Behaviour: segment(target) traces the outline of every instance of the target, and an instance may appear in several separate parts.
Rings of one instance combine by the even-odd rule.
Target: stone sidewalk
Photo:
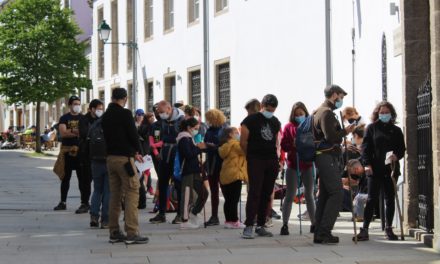
[[[0,151],[0,263],[150,263],[254,263],[369,263],[440,263],[440,255],[422,244],[408,237],[406,241],[391,242],[384,240],[377,220],[372,227],[370,241],[355,245],[351,242],[352,228],[349,214],[342,213],[333,232],[341,237],[341,244],[335,246],[313,245],[308,223],[303,223],[303,235],[299,235],[298,206],[294,206],[290,227],[291,235],[287,237],[278,236],[281,222],[274,221],[275,225],[271,230],[276,235],[272,238],[257,238],[253,240],[240,239],[241,230],[226,230],[221,226],[204,229],[184,231],[179,230],[178,226],[170,224],[154,225],[148,223],[147,218],[154,216],[148,212],[152,206],[150,199],[147,210],[142,210],[140,214],[141,231],[150,237],[150,243],[146,245],[133,245],[128,247],[123,244],[108,244],[108,230],[95,230],[88,227],[89,215],[75,215],[74,211],[79,204],[79,195],[76,178],[72,176],[71,189],[67,202],[68,210],[64,212],[55,212],[51,210],[59,200],[59,182],[51,170],[54,160],[23,157],[23,152]],[[167,218],[170,222],[175,214],[168,214]],[[279,202],[274,207],[279,210]],[[209,216],[209,204],[206,208]]]

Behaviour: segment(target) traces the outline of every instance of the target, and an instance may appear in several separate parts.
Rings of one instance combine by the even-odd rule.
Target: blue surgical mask
[[[197,134],[198,136],[199,131],[197,130],[192,130],[192,132],[191,133],[194,138]]]
[[[389,123],[392,117],[391,114],[379,114],[379,120],[384,123]]]
[[[235,136],[235,139],[239,141],[240,141],[240,135],[239,134]]]
[[[306,118],[305,115],[300,115],[302,116],[296,116],[295,119],[296,123],[300,124],[305,121]]]
[[[267,111],[263,111],[262,113],[267,119],[271,119],[272,118],[274,114],[271,112]]]
[[[343,99],[339,99],[339,100],[335,102],[335,106],[337,110],[338,109],[342,107],[343,103]]]

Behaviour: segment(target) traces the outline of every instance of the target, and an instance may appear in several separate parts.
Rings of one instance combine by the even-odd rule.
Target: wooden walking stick
[[[401,208],[400,206],[397,189],[397,184],[396,180],[394,176],[395,172],[395,161],[392,161],[391,166],[392,171],[390,176],[392,180],[395,194],[395,198],[396,204],[398,210],[398,214],[399,218],[401,235],[401,240],[405,240],[404,237],[403,225]]]
[[[351,209],[352,217],[354,232],[354,238],[353,240],[356,245],[358,241],[357,235],[357,231],[355,215],[354,211],[354,207],[351,201]],[[352,180],[349,168],[347,166],[347,173],[349,186],[350,194],[350,200],[352,197],[352,189],[351,180]],[[346,136],[344,136],[344,140],[345,154],[345,161],[346,167],[348,164],[348,155],[347,150],[348,152]],[[343,115],[341,111],[340,113],[342,128],[345,129],[344,123],[343,120]]]

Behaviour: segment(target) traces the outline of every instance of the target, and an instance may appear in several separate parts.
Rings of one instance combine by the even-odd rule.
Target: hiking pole
[[[204,166],[203,159],[203,154],[200,154],[200,160],[202,175],[202,180],[203,196],[203,200],[205,200],[205,195],[207,195],[206,191],[206,187],[204,181],[206,180],[204,180],[206,173]],[[204,228],[207,228],[206,221],[206,212],[205,208],[206,204],[206,200],[203,206],[203,212],[204,224]]]
[[[283,197],[281,198],[280,205],[280,210],[282,213],[283,201],[285,197],[284,186],[285,174],[285,170],[283,165],[283,168],[281,172],[282,186],[281,185],[282,189]]]
[[[348,167],[348,155],[347,140],[345,135],[343,138],[344,139],[345,155],[345,161],[349,186],[350,193],[351,207],[352,218],[354,231],[354,242],[356,245],[358,241],[357,234],[356,220],[355,217],[354,208],[352,200],[352,194],[353,196],[352,189],[351,180],[352,180],[350,171]],[[343,115],[341,111],[340,113],[342,128],[345,129],[344,123],[343,120]]]
[[[404,236],[403,226],[402,217],[403,219],[401,209],[398,196],[397,185],[396,179],[394,178],[395,170],[395,161],[392,161],[391,166],[392,171],[390,176],[392,180],[394,188],[396,204],[397,205],[399,220],[400,224],[401,238],[402,242],[404,239],[405,241]]]
[[[301,205],[301,198],[300,194],[301,180],[300,176],[299,161],[299,156],[297,152],[296,156],[297,160],[297,170],[296,168],[297,174],[297,195],[299,195],[298,203],[299,205],[299,209],[300,231],[300,235],[302,235],[302,222]]]

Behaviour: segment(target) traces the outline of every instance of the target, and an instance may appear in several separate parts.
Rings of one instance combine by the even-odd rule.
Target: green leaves
[[[77,89],[91,89],[91,82],[85,77],[89,63],[84,54],[86,47],[85,43],[77,43],[76,38],[81,32],[79,28],[71,17],[72,12],[68,9],[61,9],[58,0],[14,0],[0,14],[0,62],[0,94],[4,95],[9,103],[52,102],[59,98],[75,93]]]

